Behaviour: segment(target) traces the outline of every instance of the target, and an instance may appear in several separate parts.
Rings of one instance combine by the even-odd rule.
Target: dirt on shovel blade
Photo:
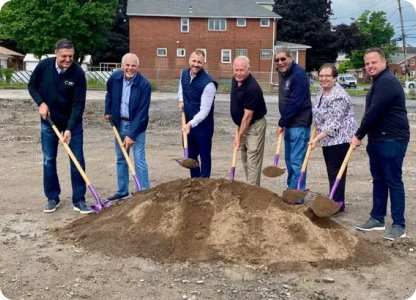
[[[340,207],[336,202],[332,200],[328,197],[320,194],[318,194],[314,200],[312,206],[312,211],[319,217],[328,217],[333,215],[339,211]]]
[[[193,168],[197,168],[199,167],[199,163],[196,160],[188,158],[189,159],[185,159],[180,162],[180,165],[184,167],[189,169]]]
[[[290,203],[294,203],[302,199],[307,196],[307,192],[299,190],[286,190],[284,191],[282,196],[286,202]]]
[[[262,172],[266,177],[277,177],[281,175],[285,172],[284,170],[278,167],[272,166],[267,166],[269,167],[265,167]]]

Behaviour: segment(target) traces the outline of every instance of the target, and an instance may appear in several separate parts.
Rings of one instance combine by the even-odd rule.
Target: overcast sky
[[[333,15],[330,22],[335,25],[343,23],[348,24],[352,22],[350,18],[358,18],[365,10],[376,11],[385,11],[386,13],[387,21],[395,28],[395,38],[401,37],[401,30],[400,15],[398,9],[398,0],[332,0],[332,5]],[[410,44],[416,47],[416,11],[414,5],[416,5],[416,0],[405,1],[407,0],[401,0],[402,11],[404,24],[404,29],[406,37],[406,44]],[[400,42],[400,46],[402,46],[401,40]]]

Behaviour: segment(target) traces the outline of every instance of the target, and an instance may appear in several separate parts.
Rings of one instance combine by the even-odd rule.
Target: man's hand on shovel
[[[350,143],[352,146],[354,150],[361,145],[361,140],[360,140],[355,136],[353,136],[353,137],[350,142]]]
[[[48,115],[50,114],[49,109],[46,103],[45,104],[44,102],[39,105],[39,113],[41,116],[43,120],[47,120]]]
[[[134,142],[134,140],[127,136],[126,136],[123,143],[123,147],[127,150],[128,150],[133,146]]]
[[[63,135],[63,139],[62,143],[64,143],[68,145],[70,145],[70,143],[72,135],[70,131],[69,130],[65,130]]]
[[[182,132],[186,132],[184,133],[189,134],[192,127],[191,123],[189,122],[183,127],[182,128]]]

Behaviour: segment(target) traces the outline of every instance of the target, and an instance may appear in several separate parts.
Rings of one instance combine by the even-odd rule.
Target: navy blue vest
[[[184,110],[186,118],[186,122],[189,122],[200,111],[201,99],[202,94],[207,84],[213,82],[217,88],[216,82],[212,78],[203,68],[199,71],[190,83],[190,68],[185,68],[182,72],[181,80],[183,96],[184,106]],[[214,118],[214,102],[210,111],[210,112],[206,118],[199,124],[209,123],[213,122]]]

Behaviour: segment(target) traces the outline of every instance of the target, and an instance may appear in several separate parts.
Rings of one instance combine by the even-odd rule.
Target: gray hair
[[[127,57],[128,56],[132,56],[136,59],[137,65],[138,67],[139,63],[139,59],[137,55],[133,53],[126,53],[122,58],[122,59],[121,63],[124,64]]]
[[[292,57],[292,55],[290,49],[286,47],[280,47],[276,49],[275,54],[279,53],[283,53],[288,57]]]
[[[61,49],[74,49],[74,45],[73,44],[70,40],[66,39],[60,39],[55,45],[55,50],[58,51]]]
[[[248,57],[246,56],[238,56],[234,59],[233,66],[237,60],[243,60],[245,61],[248,68],[250,67],[250,61]]]

